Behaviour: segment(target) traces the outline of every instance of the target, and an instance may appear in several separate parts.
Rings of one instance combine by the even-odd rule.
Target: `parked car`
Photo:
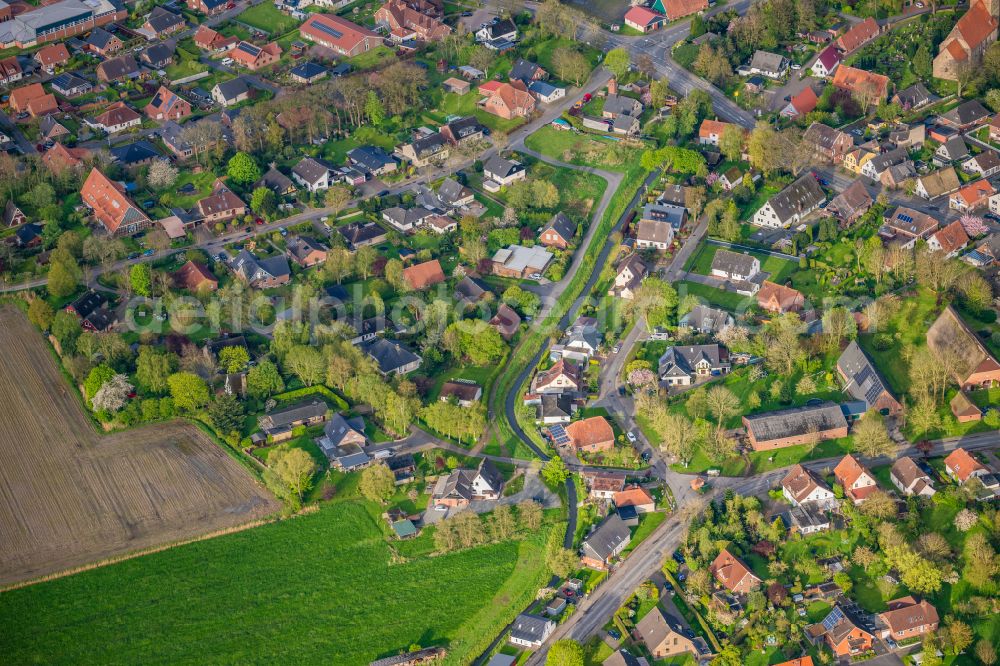
[[[638,440],[634,432],[630,431],[626,433],[626,436],[629,442],[634,443]]]

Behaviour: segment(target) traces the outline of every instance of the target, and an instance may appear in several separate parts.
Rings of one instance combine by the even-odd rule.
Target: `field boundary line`
[[[91,570],[96,569],[167,550],[240,532],[270,524],[311,514],[319,510],[319,506],[311,505],[296,513],[288,516],[277,515],[273,517],[251,521],[244,524],[230,527],[194,537],[134,551],[98,561],[35,578],[19,582],[0,588],[0,594]]]

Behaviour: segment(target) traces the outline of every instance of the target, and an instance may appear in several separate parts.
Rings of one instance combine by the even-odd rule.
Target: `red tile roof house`
[[[652,6],[653,9],[662,13],[671,21],[703,11],[708,8],[709,0],[655,0]]]
[[[860,620],[850,607],[842,607],[839,601],[823,621],[814,625],[809,625],[806,629],[807,635],[814,639],[822,639],[835,654],[840,657],[847,657],[860,654],[871,650],[875,636],[860,627]]]
[[[981,180],[969,184],[963,187],[949,197],[949,208],[963,212],[967,212],[972,211],[987,205],[990,196],[997,192],[987,180]]]
[[[721,138],[723,134],[728,127],[734,127],[742,131],[742,128],[737,125],[716,120],[704,119],[699,128],[699,144],[718,146]]]
[[[40,117],[53,112],[58,108],[54,95],[45,92],[40,83],[33,83],[13,90],[10,94],[9,103],[11,110],[19,113],[28,112],[34,117]]]
[[[971,478],[981,476],[990,472],[989,470],[975,459],[970,453],[963,448],[958,448],[945,458],[945,466],[947,473],[960,483],[965,483]]]
[[[204,223],[213,223],[226,221],[246,214],[248,210],[246,204],[223,183],[217,180],[213,188],[213,193],[209,196],[202,199],[197,203],[197,209]]]
[[[58,66],[66,65],[70,60],[70,55],[66,46],[62,43],[57,43],[46,46],[35,53],[34,58],[41,68],[51,72]]]
[[[112,181],[97,169],[93,167],[81,190],[82,202],[91,209],[93,217],[104,226],[108,233],[113,236],[132,235],[150,226],[151,221],[124,192],[124,187]]]
[[[783,496],[794,506],[798,506],[808,503],[813,503],[824,508],[828,508],[836,505],[835,496],[818,475],[797,463],[782,480],[781,484]]]
[[[846,455],[834,469],[834,476],[843,489],[846,496],[850,498],[856,505],[861,503],[874,491],[878,488],[876,480],[869,470],[865,467],[852,455]]]
[[[709,571],[724,588],[733,594],[746,594],[759,586],[763,582],[742,561],[733,555],[728,550],[723,549],[709,567]]]
[[[533,381],[531,389],[531,393],[561,393],[580,390],[582,370],[574,363],[561,358],[549,369],[538,373]]]
[[[332,50],[341,55],[351,57],[367,51],[378,46],[382,43],[382,39],[378,34],[339,17],[327,14],[313,14],[298,28],[302,37]]]
[[[127,129],[131,127],[136,127],[140,125],[142,121],[141,115],[121,101],[112,104],[101,114],[94,118],[93,123],[109,134],[119,132]]]
[[[569,439],[569,443],[576,451],[592,453],[611,450],[614,446],[614,434],[610,423],[602,416],[594,416],[570,423],[564,428]]]
[[[489,113],[508,120],[518,117],[528,117],[534,112],[536,105],[535,99],[527,90],[522,81],[516,81],[512,83],[499,83],[494,86],[480,86],[479,93],[488,95],[483,105],[483,109]]]
[[[169,120],[178,121],[183,118],[190,116],[192,112],[191,104],[162,85],[144,109],[144,113],[151,119],[160,121]]]
[[[851,93],[869,93],[872,104],[887,99],[890,83],[889,77],[846,65],[841,65],[837,69],[832,80],[833,86]]]
[[[0,84],[4,85],[8,85],[22,79],[23,75],[23,71],[16,56],[12,56],[7,58],[0,60]]]
[[[637,485],[633,485],[619,492],[615,493],[612,500],[616,508],[620,508],[630,506],[635,507],[636,513],[648,513],[655,510],[655,501],[645,489]]]
[[[444,282],[446,278],[439,261],[435,259],[403,269],[403,278],[407,285],[412,290],[421,290],[434,285]]]
[[[442,39],[451,33],[451,28],[437,19],[415,10],[399,0],[390,0],[378,9],[374,15],[375,22],[385,27],[391,35],[412,35],[417,39],[425,42],[436,41]]]
[[[252,71],[258,70],[268,66],[278,61],[282,52],[281,48],[276,42],[272,42],[262,47],[257,46],[241,40],[228,53],[235,63],[243,66]]]
[[[193,40],[198,47],[204,50],[213,51],[223,51],[228,49],[239,41],[237,37],[227,37],[204,25],[200,25],[193,36]]]
[[[172,274],[175,286],[192,292],[209,291],[215,291],[218,287],[218,281],[208,268],[197,262],[189,261]]]
[[[942,252],[948,259],[955,256],[969,243],[969,238],[960,220],[955,221],[937,231],[928,238],[928,247],[933,250]]]
[[[939,624],[939,618],[935,607],[925,600],[917,601],[912,595],[887,602],[888,610],[878,615],[885,625],[881,633],[883,639],[890,638],[898,642],[936,631]]]
[[[624,24],[643,33],[651,32],[660,28],[666,23],[666,17],[642,6],[633,6],[624,14]]]
[[[802,310],[805,300],[803,294],[797,290],[765,280],[756,295],[759,306],[765,310],[776,313],[797,312]]]
[[[810,86],[806,86],[799,94],[793,97],[780,113],[783,117],[794,118],[805,115],[815,110],[818,103],[818,98],[816,94]]]
[[[837,40],[836,45],[846,56],[858,49],[877,37],[880,33],[880,27],[874,18],[869,17],[863,21],[854,25]]]

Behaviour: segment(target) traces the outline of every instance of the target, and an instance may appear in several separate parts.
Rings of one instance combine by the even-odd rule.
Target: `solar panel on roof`
[[[882,392],[882,388],[880,384],[876,382],[870,387],[866,390],[865,397],[866,401],[869,405],[873,404],[881,393]]]
[[[844,614],[842,610],[839,606],[835,606],[833,609],[822,622],[822,624],[827,631],[832,631],[844,618]]]
[[[554,425],[549,427],[549,432],[556,444],[564,444],[570,441],[565,429],[562,425]]]
[[[913,219],[910,215],[906,214],[901,214],[897,217],[903,222],[908,223],[912,223]]]
[[[874,374],[872,369],[869,365],[865,365],[856,376],[855,380],[858,384],[863,386],[866,383],[872,378]]]
[[[254,57],[256,57],[260,53],[260,49],[252,45],[248,44],[242,41],[238,46],[240,50],[245,52]]]
[[[343,37],[343,33],[339,31],[327,24],[316,20],[311,26],[335,39],[340,39]]]

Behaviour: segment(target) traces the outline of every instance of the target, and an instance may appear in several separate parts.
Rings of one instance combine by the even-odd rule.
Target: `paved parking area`
[[[532,499],[539,502],[545,509],[561,507],[561,501],[559,496],[549,490],[541,479],[538,469],[528,467],[525,471],[525,479],[524,488],[519,492],[513,495],[501,498],[499,502],[486,500],[474,501],[465,507],[455,508],[450,508],[446,511],[434,509],[433,505],[429,505],[423,516],[422,520],[424,525],[434,524],[446,518],[467,510],[471,510],[481,514],[491,511],[499,504],[514,505],[523,500]]]

